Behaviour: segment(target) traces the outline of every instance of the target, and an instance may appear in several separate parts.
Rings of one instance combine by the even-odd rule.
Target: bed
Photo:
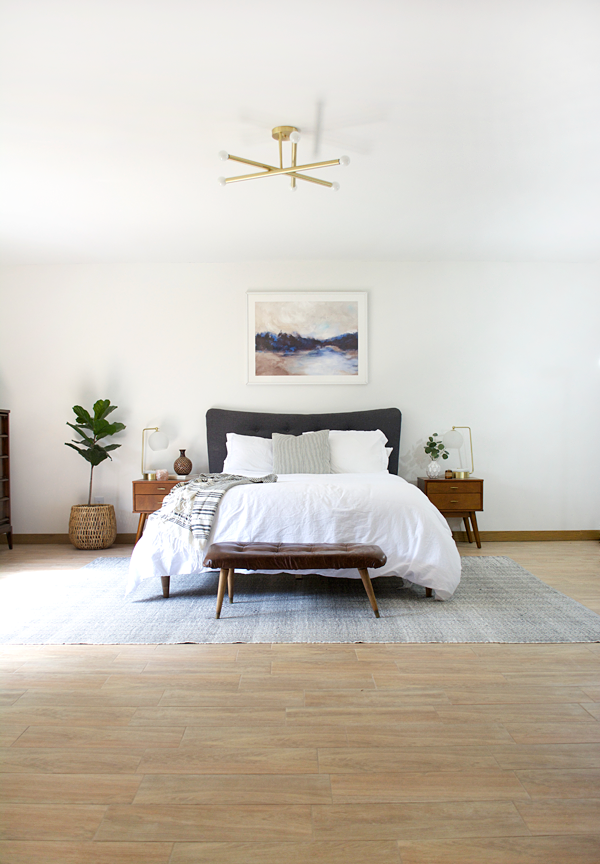
[[[460,580],[460,558],[446,520],[419,489],[398,476],[401,412],[395,408],[353,412],[317,414],[281,414],[213,409],[206,414],[209,471],[233,473],[253,477],[266,474],[265,454],[280,435],[305,437],[326,430],[331,446],[331,471],[336,473],[277,473],[276,482],[250,483],[233,487],[221,499],[208,540],[202,541],[171,531],[158,514],[152,514],[132,554],[126,591],[130,593],[146,579],[191,574],[214,573],[203,567],[204,552],[210,543],[230,542],[367,543],[381,546],[387,557],[387,564],[371,573],[371,578],[395,576],[433,591],[436,600],[450,600]],[[325,577],[359,578],[356,570],[322,571]],[[176,594],[177,586],[174,578],[170,590]],[[286,437],[285,442],[298,443]]]

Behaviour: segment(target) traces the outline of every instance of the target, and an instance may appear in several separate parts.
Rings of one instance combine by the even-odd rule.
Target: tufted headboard
[[[227,453],[226,446],[226,433],[231,432],[243,435],[270,438],[273,432],[298,435],[304,432],[326,429],[333,430],[356,430],[367,431],[379,429],[385,434],[392,449],[389,461],[389,473],[398,474],[400,432],[401,428],[401,412],[396,408],[380,409],[340,413],[308,414],[284,414],[241,411],[213,408],[208,410],[206,415],[209,468],[210,473],[221,473]]]

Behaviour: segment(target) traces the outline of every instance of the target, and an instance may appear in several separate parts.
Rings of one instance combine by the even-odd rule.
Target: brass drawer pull
[[[460,503],[456,500],[452,500],[448,503],[454,504],[455,503]]]
[[[157,487],[157,491],[166,491],[166,487]]]

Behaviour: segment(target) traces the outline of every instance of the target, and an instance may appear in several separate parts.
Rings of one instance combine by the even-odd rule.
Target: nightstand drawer
[[[142,513],[152,513],[160,508],[163,500],[169,493],[180,481],[179,480],[151,481],[139,480],[133,482],[133,512]]]
[[[439,510],[443,512],[455,510],[460,511],[474,511],[483,509],[482,501],[482,497],[479,491],[473,492],[451,492],[437,493],[428,488],[428,498]]]
[[[463,480],[418,478],[418,487],[439,510],[446,513],[479,511],[483,511],[483,479],[473,478]]]
[[[482,481],[478,480],[426,480],[427,495],[436,494],[445,494],[458,493],[462,494],[469,493],[474,493],[479,494],[482,490]]]
[[[135,494],[142,494],[146,495],[163,493],[163,495],[168,493],[179,481],[168,481],[134,481],[134,490]]]
[[[153,512],[161,507],[163,500],[166,496],[166,493],[155,495],[136,495],[134,499],[134,512]]]

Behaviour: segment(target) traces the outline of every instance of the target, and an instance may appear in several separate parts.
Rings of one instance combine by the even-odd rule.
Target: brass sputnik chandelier
[[[291,179],[291,190],[296,191],[297,187],[296,183],[297,179],[328,187],[336,191],[340,189],[338,182],[332,182],[308,176],[298,172],[337,165],[347,166],[350,161],[349,156],[343,156],[338,159],[311,163],[303,165],[297,165],[297,145],[301,137],[298,128],[291,126],[278,126],[272,129],[272,137],[278,141],[279,151],[279,168],[263,163],[241,157],[231,155],[225,151],[221,151],[218,156],[224,161],[231,160],[259,168],[265,169],[259,172],[232,177],[219,177],[218,182],[223,186],[240,181],[280,175],[288,175]],[[288,168],[283,165],[283,142],[291,142],[291,164]]]

